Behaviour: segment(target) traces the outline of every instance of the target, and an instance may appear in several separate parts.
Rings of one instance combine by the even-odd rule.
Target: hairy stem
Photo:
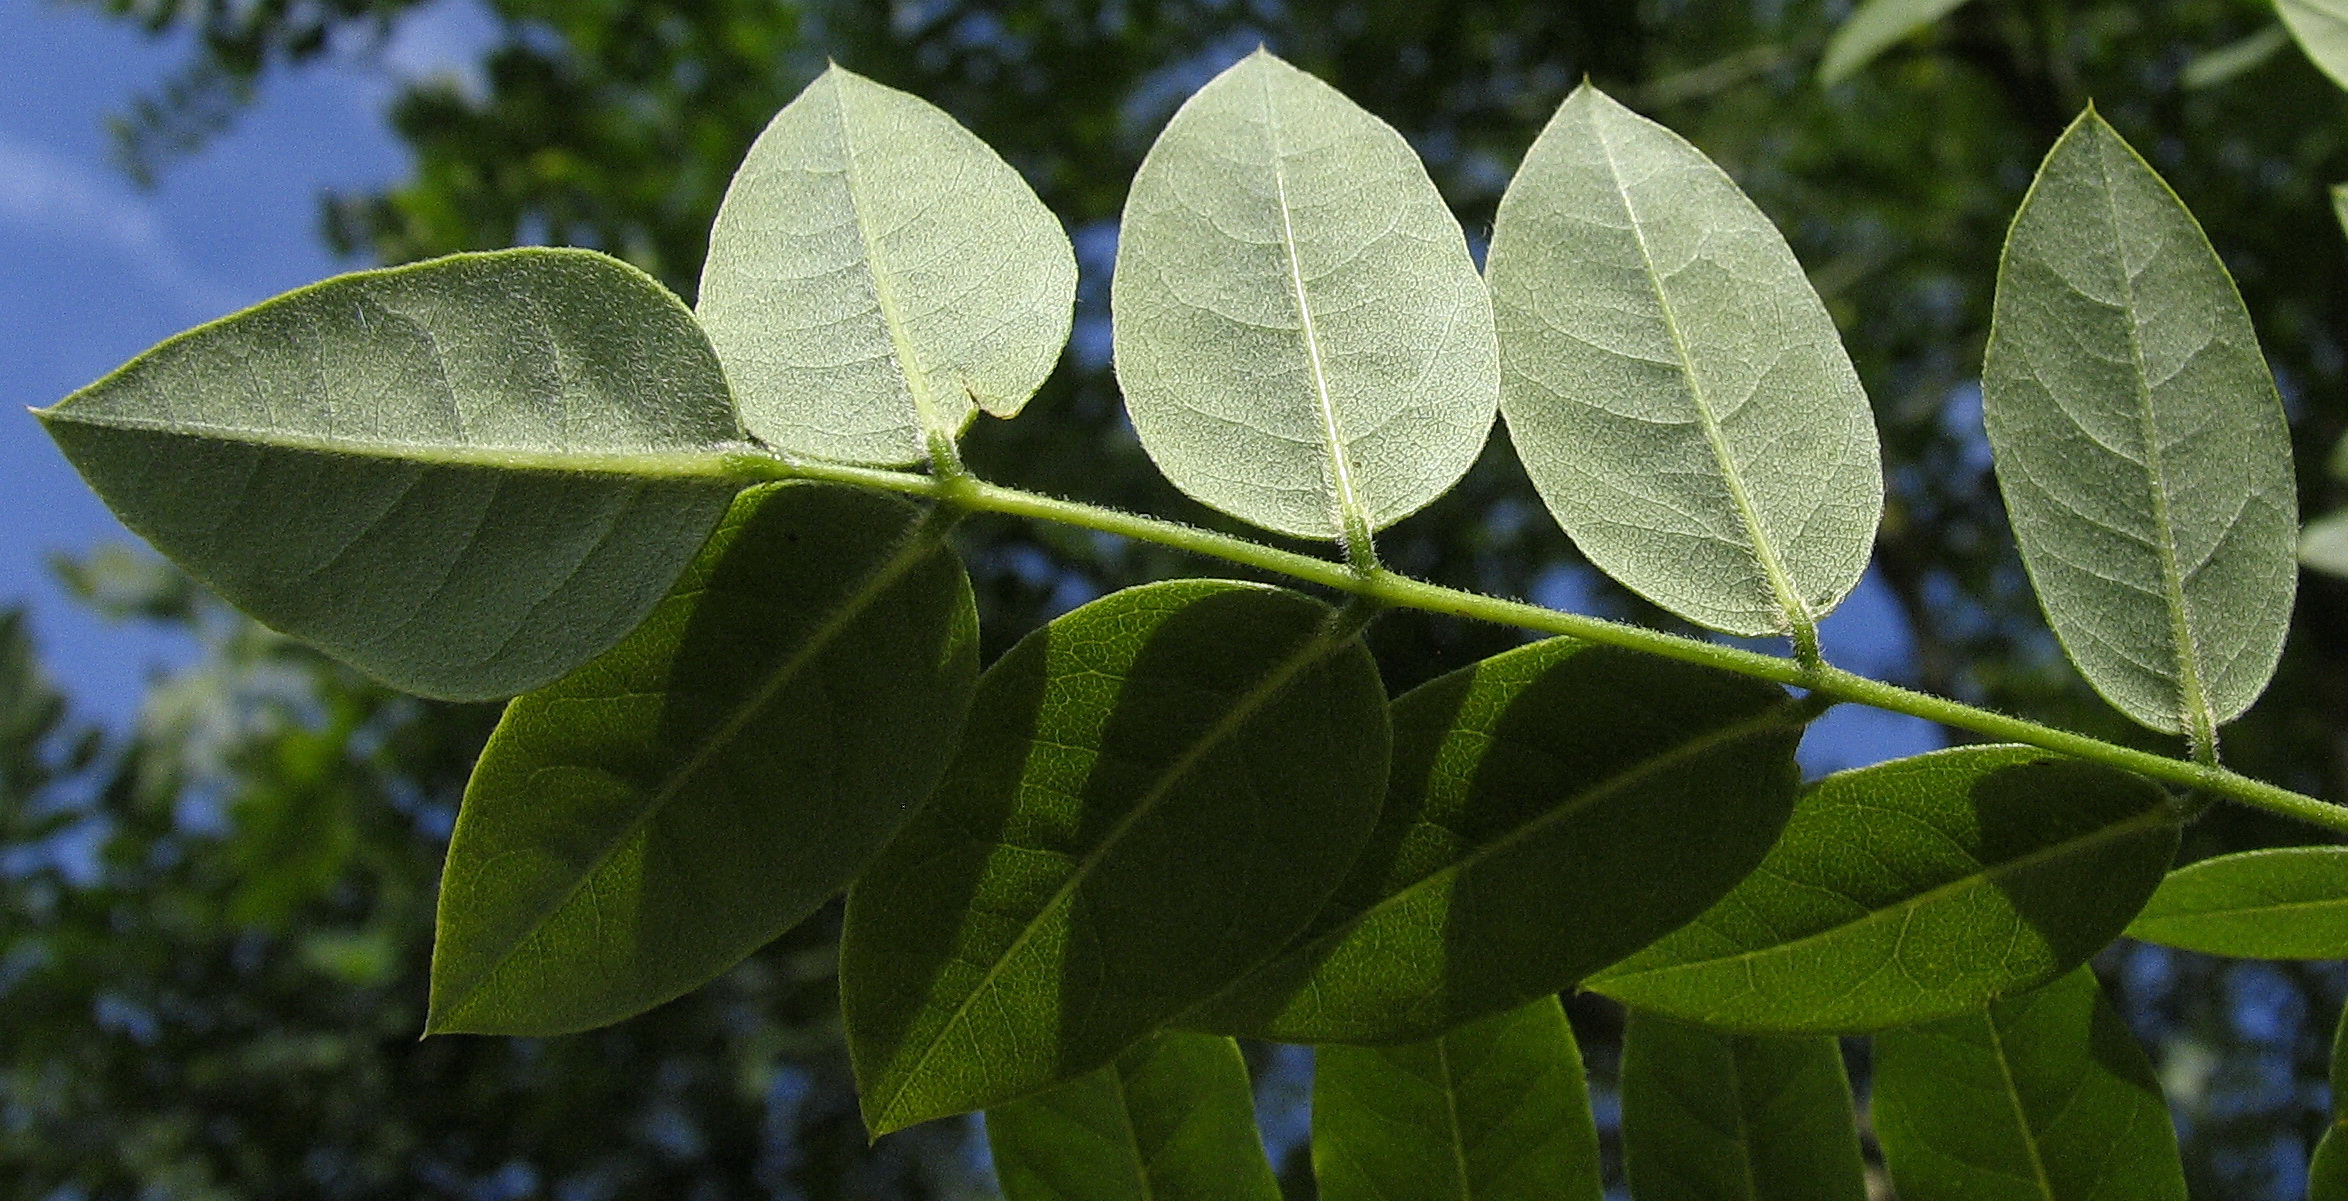
[[[1179,523],[995,485],[967,475],[951,478],[817,462],[791,462],[761,454],[742,454],[725,460],[727,473],[745,481],[795,478],[847,483],[942,500],[960,507],[1042,520],[1134,538],[1271,572],[1379,603],[1493,622],[1656,655],[1805,689],[1817,696],[1907,714],[1997,739],[2031,745],[2348,833],[2348,809],[2215,766],[2138,750],[1858,675],[1822,662],[1805,662],[1523,602],[1457,590],[1375,568],[1365,569]]]

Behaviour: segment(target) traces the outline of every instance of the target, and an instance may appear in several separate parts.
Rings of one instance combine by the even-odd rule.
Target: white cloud
[[[155,204],[101,171],[0,133],[0,229],[76,242],[113,251],[138,268],[151,285],[175,301],[211,316],[239,306],[237,293],[200,273],[168,236]]]

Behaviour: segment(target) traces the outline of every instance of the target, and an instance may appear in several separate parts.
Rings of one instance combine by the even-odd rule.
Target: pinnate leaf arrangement
[[[1626,1004],[1624,1155],[1640,1199],[1866,1195],[1838,1035],[1875,1036],[1874,1129],[1902,1198],[2183,1196],[2174,1143],[2150,1069],[2082,964],[2119,934],[2234,956],[2348,956],[2348,852],[2311,846],[2214,860],[2168,875],[2182,822],[2221,798],[2348,832],[2348,811],[2223,769],[2217,734],[2272,674],[2294,596],[2297,518],[2283,414],[2241,300],[2197,223],[2151,168],[2091,110],[2055,145],[2012,226],[1984,369],[1987,427],[2019,546],[2056,637],[2097,691],[2183,752],[2153,755],[1858,677],[1823,660],[1815,627],[1860,578],[1883,502],[1868,403],[1831,322],[1778,229],[1693,145],[1585,84],[1539,135],[1501,205],[1484,272],[1406,141],[1332,88],[1260,50],[1208,83],[1175,114],[1132,183],[1112,288],[1116,366],[1142,446],[1179,489],[1242,522],[1338,548],[1321,556],[976,479],[955,448],[977,416],[1014,418],[1055,364],[1070,328],[1075,262],[1059,224],[997,154],[935,107],[834,66],[777,116],[744,161],[715,225],[697,313],[624,263],[581,249],[478,253],[332,279],[174,338],[38,416],[128,525],[252,616],[417,694],[512,700],[467,789],[441,892],[429,1030],[551,1035],[619,1021],[705,983],[845,890],[840,976],[846,1039],[872,1132],[982,1109],[1011,1199],[1274,1198],[1235,1037],[1319,1044],[1312,1158],[1326,1198],[1599,1198],[1597,1146],[1579,1055],[1556,994],[1588,988]],[[1498,415],[1547,507],[1593,563],[1660,606],[1713,631],[1788,639],[1785,657],[1436,586],[1382,568],[1375,536],[1444,494],[1479,454]],[[973,595],[951,535],[969,513],[1005,514],[1161,543],[1307,586],[1180,578],[1119,591],[1050,621],[981,672]],[[1506,623],[1550,636],[1389,699],[1362,633],[1394,606]],[[1846,701],[1920,715],[1989,741],[1804,782],[1793,755],[1807,721]]]

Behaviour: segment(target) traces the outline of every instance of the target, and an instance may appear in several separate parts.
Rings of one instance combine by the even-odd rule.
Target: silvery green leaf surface
[[[1771,1037],[1724,1033],[1632,1008],[1626,1017],[1620,1071],[1623,1158],[1632,1194],[1639,1201],[1866,1201],[1867,1188],[1851,1093],[1838,1041],[1830,1036]]]
[[[1558,1000],[1554,996],[1470,1023],[1436,1039],[1371,1047],[1329,1045],[1316,1048],[1311,1152],[1320,1196],[1325,1201],[1599,1201],[1602,1195],[1599,1149],[1580,1052]]]
[[[2298,548],[2299,561],[2307,567],[2337,576],[2348,577],[2348,512],[2338,512],[2324,516],[2308,523],[2301,533]]]
[[[1139,168],[1125,208],[1112,291],[1116,371],[1143,446],[1172,483],[1204,503],[1281,534],[1326,539],[1383,528],[1446,492],[1476,458],[1493,424],[1498,384],[1490,302],[1457,222],[1409,145],[1393,129],[1318,80],[1260,49],[1209,82],[1176,113]]]
[[[1691,144],[1585,84],[1568,98],[1532,146],[1500,205],[1488,261],[1503,362],[1502,407],[1515,448],[1552,513],[1594,565],[1662,606],[1713,629],[1754,636],[1797,630],[1829,611],[1855,586],[1869,556],[1882,504],[1882,478],[1869,406],[1836,330],[1781,234],[1724,173]]]
[[[474,770],[452,838],[440,893],[428,1030],[545,1035],[622,1020],[708,981],[839,893],[932,788],[954,749],[977,677],[977,623],[970,585],[939,524],[894,496],[829,485],[787,482],[745,492],[674,589],[635,632],[607,653],[510,705]]]
[[[2091,109],[2055,143],[2014,221],[2001,265],[1983,379],[1987,429],[2012,527],[2043,609],[2071,661],[2106,700],[2143,725],[2210,743],[2216,726],[2242,713],[2262,692],[2278,659],[2296,590],[2296,487],[2282,406],[2242,301],[2198,224],[2158,175]]]
[[[858,463],[905,466],[929,457],[931,435],[958,436],[980,410],[1001,418],[1016,414],[1055,367],[1070,327],[1077,268],[1061,223],[993,150],[936,106],[833,65],[774,117],[739,167],[715,220],[697,311],[729,376],[750,433],[783,451]]]
[[[2336,83],[2348,89],[2348,0],[2276,0],[2276,8],[2286,27],[2308,57]]]
[[[1329,606],[1293,591],[1217,580],[1180,580],[1127,589],[1078,608],[1031,634],[982,675],[960,749],[935,792],[849,893],[841,951],[841,1006],[867,1124],[878,1134],[937,1116],[1004,1104],[1097,1069],[1167,1021],[1216,993],[1295,938],[1344,877],[1377,819],[1388,775],[1389,729],[1384,692],[1371,656]]]
[[[534,248],[446,258],[329,279],[172,338],[39,415],[52,438],[125,524],[237,608],[396,687],[430,696],[468,700],[511,696],[551,680],[619,641],[657,603],[720,517],[737,486],[722,474],[722,457],[742,446],[723,376],[701,332],[677,299],[640,271],[592,251]]]
[[[1229,1038],[1165,1031],[1138,1044],[1101,1069],[1050,1090],[988,1111],[985,1120],[993,1164],[1005,1201],[1279,1201],[1282,1192],[1265,1155],[1254,1114],[1251,1082],[1239,1047]]]
[[[1464,1022],[1562,990],[1701,914],[1757,865],[1782,829],[1800,782],[1794,756],[1805,722],[1781,689],[1770,684],[1558,637],[1510,651],[1423,685],[1393,702],[1394,774],[1379,823],[1345,881],[1297,943],[1182,1022],[1203,1029],[1295,1042],[1376,1042],[1433,1037]]]
[[[1873,1126],[1900,1201],[2183,1201],[2187,1196],[2174,1129],[2149,1059],[2104,997],[2091,971],[2083,966],[2046,987],[1993,1003],[1985,1009],[1925,1025],[1881,1032],[1874,1037]]]
[[[2308,846],[2257,850],[2202,860],[2169,874],[2126,932],[2140,940],[2212,954],[2263,959],[2348,959],[2348,846]]]
[[[2056,978],[2117,937],[2157,885],[2177,848],[2178,820],[2165,791],[2142,778],[2020,746],[1971,746],[1927,754],[1826,777],[1799,799],[1784,833],[1759,868],[1718,904],[1685,927],[1589,980],[1587,987],[1630,1005],[1719,1028],[1756,1033],[1854,1033],[1950,1016]]]
[[[1850,77],[1892,46],[1964,5],[1968,0],[1866,0],[1833,32],[1818,72],[1820,84],[1830,86]]]

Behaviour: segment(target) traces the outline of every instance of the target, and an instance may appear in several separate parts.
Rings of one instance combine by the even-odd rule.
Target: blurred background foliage
[[[498,34],[475,76],[411,83],[389,116],[415,157],[411,179],[384,193],[325,197],[322,235],[359,264],[534,241],[595,246],[633,260],[691,298],[709,222],[735,163],[761,125],[830,59],[938,102],[1000,149],[1069,225],[1084,272],[1076,336],[1063,369],[1019,422],[981,424],[968,452],[980,472],[1029,487],[1227,527],[1158,478],[1123,421],[1107,363],[1107,276],[1125,184],[1156,131],[1189,91],[1260,42],[1322,76],[1401,129],[1420,151],[1478,247],[1515,162],[1556,103],[1584,76],[1697,141],[1783,226],[1839,322],[1875,404],[1891,488],[1876,568],[1912,644],[1906,683],[2155,747],[2086,690],[2047,635],[2004,527],[1979,426],[1977,375],[2002,232],[2041,154],[2090,97],[2201,217],[2243,288],[2290,407],[2307,514],[2348,501],[2329,454],[2348,421],[2348,277],[2325,188],[2348,175],[2348,99],[2294,50],[2211,58],[2274,25],[2262,0],[1976,0],[1831,90],[1812,74],[1843,0],[489,0]],[[78,723],[44,681],[17,616],[0,617],[0,1185],[23,1197],[947,1198],[991,1195],[972,1122],[936,1123],[865,1147],[836,1034],[829,909],[712,986],[619,1027],[564,1039],[418,1038],[438,865],[467,768],[496,711],[402,698],[235,616],[141,553],[116,551],[59,566],[85,602],[122,620],[167,623],[199,637],[201,661],[154,684],[137,730],[115,738]],[[2307,1148],[2325,1125],[2327,1032],[2348,980],[2335,966],[2233,963],[2120,943],[2098,965],[2164,1074],[2197,1198],[2296,1198]],[[84,0],[161,35],[195,34],[190,62],[115,121],[127,167],[150,174],[201,148],[273,74],[392,31],[417,0]],[[1451,584],[1670,623],[1582,566],[1515,467],[1501,435],[1461,488],[1381,541],[1395,568]],[[2308,575],[2278,682],[2227,738],[2228,761],[2250,773],[2348,803],[2348,583]],[[964,527],[992,656],[1049,615],[1142,578],[1226,568],[1083,533],[980,518]],[[1516,632],[1398,613],[1375,628],[1374,645],[1395,691],[1515,643]],[[1301,1141],[1306,1055],[1256,1047],[1267,1133],[1293,1196],[1311,1194]],[[2279,820],[2223,807],[2188,832],[2187,858],[2318,837]],[[1607,1129],[1618,1014],[1587,997],[1572,1003]]]

